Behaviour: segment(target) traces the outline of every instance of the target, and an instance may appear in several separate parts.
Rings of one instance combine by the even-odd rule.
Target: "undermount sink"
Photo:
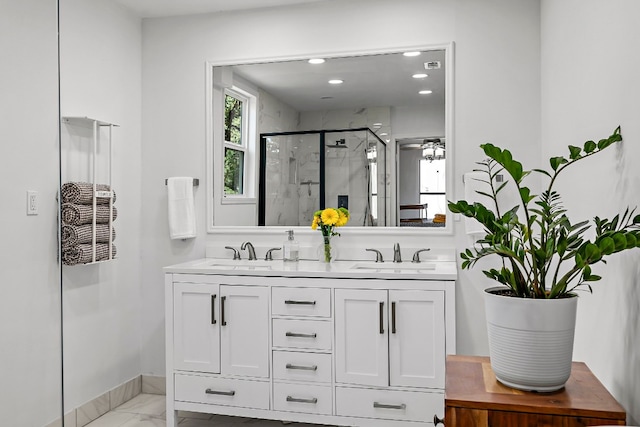
[[[390,270],[401,271],[403,270],[408,271],[431,270],[436,270],[436,264],[434,263],[422,262],[418,263],[408,262],[397,263],[391,262],[360,262],[362,263],[357,263],[351,267],[351,269],[370,270]]]
[[[274,261],[246,260],[236,260],[214,259],[210,259],[197,265],[197,267],[204,267],[216,269],[223,269],[227,270],[231,269],[252,270],[271,270]]]

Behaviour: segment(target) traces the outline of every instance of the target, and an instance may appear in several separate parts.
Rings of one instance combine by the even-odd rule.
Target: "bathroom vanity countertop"
[[[317,261],[303,260],[296,262],[284,262],[280,260],[269,261],[259,260],[253,261],[210,258],[205,258],[169,266],[164,268],[165,273],[198,274],[209,274],[241,276],[325,278],[329,277],[344,278],[381,279],[434,280],[456,280],[457,274],[456,262],[450,261],[431,261],[427,260],[420,263],[405,262],[399,263],[388,262],[380,263],[375,263],[371,261],[336,261],[326,265]]]

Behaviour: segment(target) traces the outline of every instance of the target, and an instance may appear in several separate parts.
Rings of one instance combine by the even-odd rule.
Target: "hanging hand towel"
[[[170,234],[170,239],[181,239],[194,238],[196,235],[195,212],[193,189],[193,178],[189,177],[173,177],[167,179],[168,199],[168,214]]]
[[[469,172],[464,174],[463,178],[464,182],[464,199],[471,205],[476,202],[481,202],[490,209],[493,207],[486,202],[490,201],[487,197],[477,193],[477,191],[482,191],[486,193],[490,193],[490,188],[485,182],[488,178],[486,174],[482,172]],[[465,230],[466,234],[470,236],[474,243],[485,235],[485,231],[484,226],[473,218],[464,217]]]

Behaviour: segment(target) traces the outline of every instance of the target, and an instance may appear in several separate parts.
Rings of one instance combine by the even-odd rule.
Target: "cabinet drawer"
[[[443,414],[444,402],[444,393],[414,392],[336,387],[336,415],[395,420],[418,421],[432,420],[434,414]]]
[[[274,409],[282,411],[296,412],[332,415],[332,396],[331,387],[327,386],[300,384],[296,384],[274,383]]]
[[[272,315],[279,315],[312,316],[321,317],[330,317],[331,313],[331,301],[329,289],[315,288],[304,288],[272,287]]]
[[[204,375],[197,375],[175,374],[175,400],[180,401],[243,407],[261,409],[269,409],[269,382],[265,382],[218,378]]]
[[[307,349],[330,350],[332,347],[332,323],[327,321],[301,320],[273,319],[273,347],[300,348]]]
[[[279,351],[273,351],[273,375],[274,379],[287,380],[295,380],[330,383],[331,381],[331,354],[308,353]]]

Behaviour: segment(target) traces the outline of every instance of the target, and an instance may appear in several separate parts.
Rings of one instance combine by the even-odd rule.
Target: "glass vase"
[[[323,235],[323,242],[318,246],[317,253],[318,258],[319,262],[324,263],[330,263],[336,260],[337,252],[336,247],[331,244],[332,236],[328,235]]]

